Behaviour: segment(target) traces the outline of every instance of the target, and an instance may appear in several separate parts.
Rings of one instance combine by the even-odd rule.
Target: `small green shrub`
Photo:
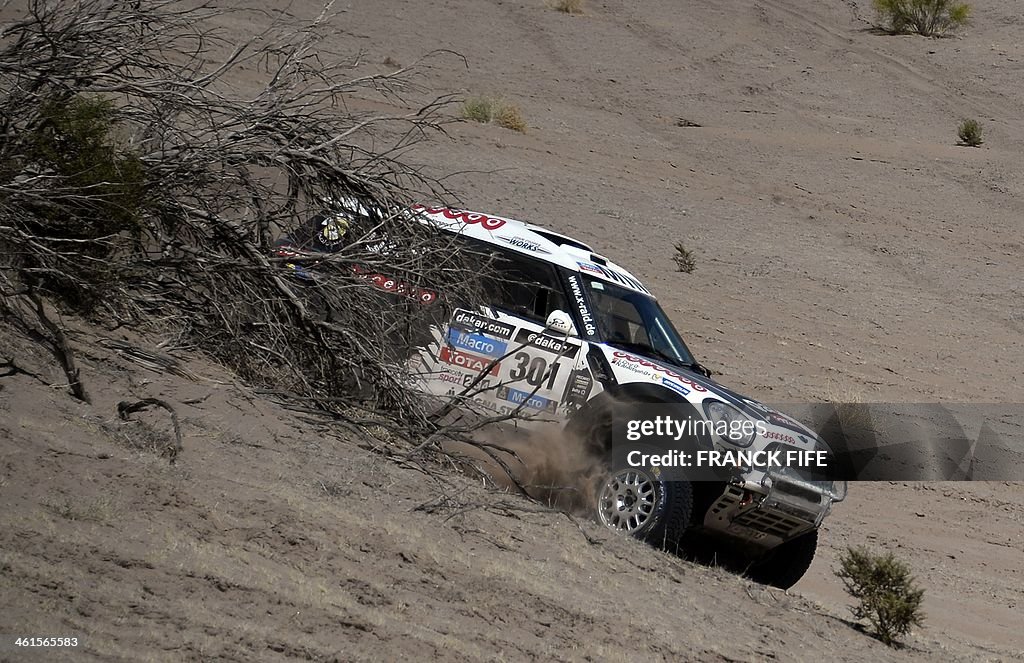
[[[40,107],[40,123],[27,135],[24,159],[26,164],[56,178],[53,185],[55,189],[66,191],[65,195],[51,197],[47,232],[69,237],[90,239],[138,228],[145,199],[145,180],[142,162],[137,157],[121,147],[115,137],[116,124],[114,103],[103,97],[75,96],[69,100],[46,100]]]
[[[913,625],[922,625],[924,616],[921,606],[923,600],[924,590],[917,587],[908,566],[889,553],[883,555],[873,553],[865,548],[847,548],[846,552],[840,559],[840,569],[834,572],[843,582],[848,593],[860,602],[851,609],[855,618],[868,620],[880,640],[889,646],[895,646],[899,638],[907,633]]]
[[[464,103],[462,109],[462,118],[481,123],[494,123],[502,127],[522,133],[526,131],[527,126],[518,107],[498,99],[484,96],[469,98]]]
[[[979,122],[974,119],[963,119],[958,128],[958,137],[962,145],[973,147],[978,147],[983,143],[982,132],[982,128]]]
[[[558,11],[572,15],[583,14],[583,0],[556,0],[555,7]]]
[[[926,36],[936,36],[965,26],[968,22],[971,9],[969,5],[951,0],[873,0],[873,4],[884,29],[893,34],[915,33]]]
[[[3,151],[6,156],[0,166],[0,182],[18,182],[19,178],[36,177],[47,192],[25,196],[23,204],[25,215],[21,222],[27,232],[61,244],[61,252],[48,254],[51,259],[60,255],[63,262],[59,267],[36,265],[26,271],[34,285],[58,294],[64,303],[82,312],[89,312],[102,300],[107,287],[124,279],[108,259],[128,243],[140,237],[144,227],[144,214],[154,203],[154,192],[149,191],[147,171],[143,162],[121,137],[126,128],[121,124],[117,107],[112,100],[99,96],[54,94],[39,100],[38,106],[25,113],[29,119],[7,135],[16,147]]]
[[[488,97],[474,97],[466,100],[463,105],[462,110],[462,118],[481,123],[489,123],[493,120],[494,114],[494,100]]]
[[[677,266],[677,271],[685,273],[692,273],[696,267],[696,261],[694,252],[690,250],[681,242],[677,242],[674,247],[676,252],[673,258]]]

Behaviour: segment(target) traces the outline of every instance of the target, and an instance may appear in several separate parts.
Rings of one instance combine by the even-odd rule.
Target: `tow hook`
[[[739,507],[745,507],[751,504],[754,500],[754,494],[750,491],[744,489],[743,495],[739,503]]]

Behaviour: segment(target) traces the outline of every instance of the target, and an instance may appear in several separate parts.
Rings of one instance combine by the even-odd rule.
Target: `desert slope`
[[[471,171],[452,180],[467,207],[523,218],[584,238],[650,282],[696,351],[728,384],[770,402],[832,398],[885,402],[1021,402],[1024,313],[1020,258],[1024,233],[1024,175],[1018,159],[1024,145],[1023,20],[1012,2],[974,2],[974,22],[961,36],[943,39],[883,35],[871,29],[869,2],[823,3],[775,0],[755,3],[589,2],[584,16],[567,16],[538,3],[385,2],[386,11],[351,5],[344,19],[367,53],[367,68],[389,57],[407,64],[430,48],[449,48],[466,56],[468,68],[432,66],[423,75],[432,88],[498,95],[520,106],[530,126],[525,136],[493,126],[460,125],[416,155],[439,172]],[[912,561],[928,586],[931,627],[990,642],[1022,643],[1018,618],[1024,538],[1016,485],[865,485],[858,486],[828,526],[829,547],[867,543],[894,550]],[[837,607],[845,598],[830,574],[830,549],[798,588]],[[986,142],[980,150],[956,146],[955,128],[962,117],[977,117],[985,126]],[[692,276],[675,273],[669,245],[678,239],[698,251],[698,269]],[[680,118],[703,126],[678,127]]]
[[[236,382],[220,368],[194,358],[178,365],[194,379],[143,369],[107,346],[109,333],[81,327],[72,336],[94,403],[86,406],[39,381],[60,381],[44,352],[2,331],[0,338],[25,373],[5,377],[0,395],[0,486],[5,504],[0,521],[0,632],[79,637],[75,651],[0,650],[0,661],[361,660],[767,660],[973,660],[982,654],[1008,659],[1015,652],[1011,643],[983,644],[971,635],[926,628],[908,639],[909,648],[897,653],[857,630],[842,613],[806,597],[767,589],[718,569],[694,565],[585,521],[576,522],[520,498],[483,489],[477,480],[383,458],[371,443],[270,403]],[[172,439],[167,412],[155,409],[118,420],[116,403],[155,395],[175,405],[185,437],[184,450],[172,466],[160,453]],[[112,337],[153,352],[152,340]]]
[[[1024,115],[1024,18],[1011,0],[976,1],[974,24],[956,39],[889,37],[870,30],[867,1],[587,2],[584,16],[561,15],[541,1],[395,0],[338,5],[338,47],[365,51],[361,72],[387,71],[386,58],[408,65],[430,51],[449,48],[466,58],[437,54],[420,67],[418,102],[449,91],[500,95],[521,108],[529,126],[526,134],[464,122],[418,146],[408,157],[448,181],[467,207],[540,223],[587,240],[649,282],[700,359],[727,385],[769,402],[854,398],[870,401],[1022,403],[1024,306],[1021,276]],[[100,660],[339,660],[436,656],[458,659],[822,660],[1011,659],[1024,656],[1020,598],[1024,593],[1024,516],[1019,484],[857,484],[826,526],[823,548],[808,577],[787,595],[671,558],[582,523],[593,545],[563,515],[522,511],[530,506],[453,477],[443,486],[259,399],[198,357],[191,360],[198,383],[144,371],[97,345],[96,330],[82,329],[73,339],[98,398],[91,409],[23,374],[0,379],[0,494],[3,498],[0,586],[1,632],[72,631],[87,634],[83,655]],[[847,624],[846,599],[830,571],[839,550],[851,543],[892,550],[911,563],[926,591],[927,620],[900,653],[888,650]],[[187,449],[173,468],[146,449],[147,429],[115,420],[116,401],[155,395],[182,404]],[[47,358],[10,334],[0,344],[29,370],[60,383]],[[955,146],[959,118],[976,116],[986,128],[981,150]],[[675,273],[670,245],[679,239],[697,251],[697,272]],[[160,433],[166,419],[156,412],[141,417]],[[311,14],[316,4],[301,0],[290,11]],[[225,26],[244,34],[250,25],[225,18]],[[132,340],[152,348],[159,337]]]

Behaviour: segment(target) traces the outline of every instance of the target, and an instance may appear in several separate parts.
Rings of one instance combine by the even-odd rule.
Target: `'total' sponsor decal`
[[[478,374],[485,370],[492,360],[491,358],[483,357],[466,352],[457,351],[446,346],[442,346],[439,355],[440,360],[447,363],[472,371]],[[490,375],[497,376],[500,365],[496,362],[491,368],[489,372]]]

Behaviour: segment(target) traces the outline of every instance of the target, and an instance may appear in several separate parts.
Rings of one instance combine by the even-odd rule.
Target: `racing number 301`
[[[519,352],[513,358],[519,363],[509,372],[509,377],[513,380],[520,380],[525,379],[528,384],[535,387],[542,384],[547,377],[547,382],[544,388],[552,389],[560,364],[556,361],[549,366],[547,361],[542,357],[531,357],[527,352]]]

